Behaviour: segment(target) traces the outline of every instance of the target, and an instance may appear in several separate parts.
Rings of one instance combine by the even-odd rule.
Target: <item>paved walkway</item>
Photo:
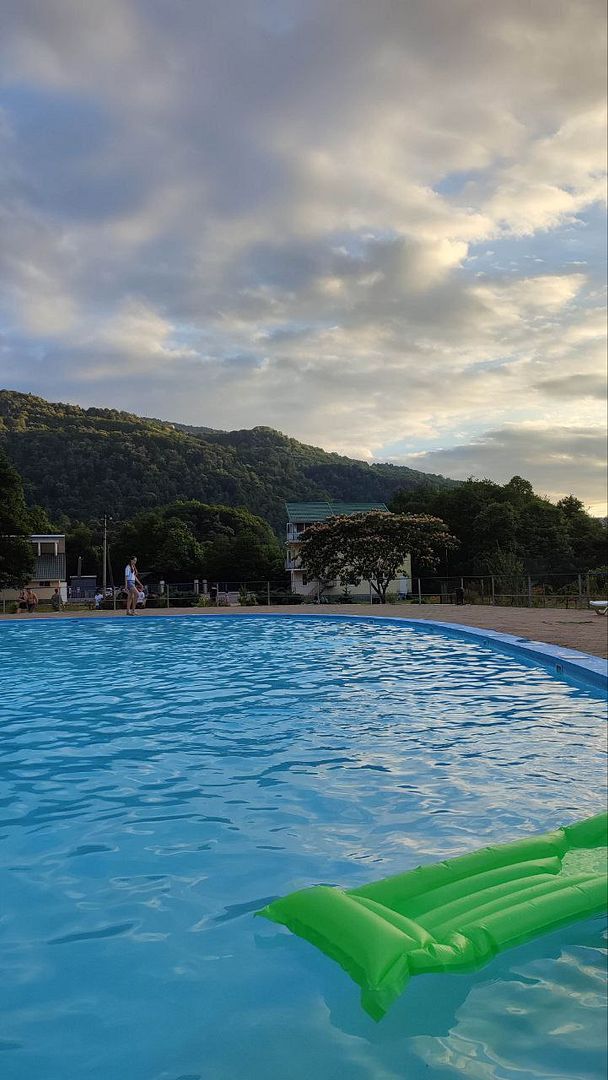
[[[289,606],[248,608],[168,609],[148,609],[145,614],[160,617],[171,615],[194,615],[198,616],[240,614],[245,616],[257,613],[312,615],[344,614],[400,616],[404,618],[451,622],[497,631],[578,650],[599,657],[608,658],[608,619],[589,611],[574,611],[551,609],[506,608],[489,606],[417,605],[360,605]],[[54,614],[0,616],[0,620],[22,621],[40,618],[125,618],[125,612],[93,612],[80,611]]]

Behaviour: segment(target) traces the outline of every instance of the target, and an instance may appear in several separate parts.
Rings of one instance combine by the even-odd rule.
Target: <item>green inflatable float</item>
[[[349,890],[319,886],[295,892],[268,905],[257,914],[284,925],[337,961],[362,988],[362,1005],[374,1019],[380,1019],[404,988],[412,975],[428,972],[464,972],[483,966],[496,954],[570,922],[603,911],[607,906],[608,882],[606,870],[608,815],[602,814],[552,832],[486,848]]]

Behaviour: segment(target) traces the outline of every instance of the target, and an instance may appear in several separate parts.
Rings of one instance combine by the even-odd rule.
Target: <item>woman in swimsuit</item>
[[[137,558],[132,555],[125,569],[125,590],[127,594],[126,611],[126,615],[136,615],[135,610],[139,593],[143,589],[143,585],[137,576],[136,568]]]

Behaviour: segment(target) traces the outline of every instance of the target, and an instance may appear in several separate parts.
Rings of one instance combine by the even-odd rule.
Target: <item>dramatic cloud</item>
[[[0,132],[0,382],[56,399],[117,406],[178,420],[229,428],[269,423],[309,442],[367,458],[415,459],[421,468],[505,477],[519,471],[556,496],[572,489],[599,509],[603,496],[602,470],[589,464],[577,433],[602,429],[605,325],[603,311],[605,159],[605,12],[599,0],[486,3],[482,0],[376,0],[239,0],[232,4],[111,0],[99,5],[60,0],[2,0]],[[557,466],[558,444],[568,448],[568,467]]]
[[[566,492],[577,491],[579,497],[593,504],[596,492],[604,493],[606,448],[605,430],[598,427],[583,428],[550,426],[540,422],[513,424],[497,430],[486,431],[472,442],[447,449],[413,455],[409,462],[422,470],[446,473],[457,478],[489,476],[500,482],[506,482],[512,475],[521,475],[531,479],[539,492],[555,498]]]

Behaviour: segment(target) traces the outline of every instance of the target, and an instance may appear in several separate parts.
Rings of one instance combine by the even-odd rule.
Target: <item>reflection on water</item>
[[[163,1080],[351,1077],[390,1080],[394,1077],[591,1078],[605,1075],[599,981],[603,971],[603,920],[589,920],[499,957],[481,973],[416,979],[383,1022],[376,1026],[359,1008],[359,990],[338,967],[290,934],[251,915],[271,898],[316,881],[354,886],[441,857],[595,814],[603,805],[605,706],[592,693],[555,680],[541,669],[436,631],[366,621],[208,617],[12,624],[0,626],[0,855],[3,865],[0,1008],[1,1075],[8,1080]]]
[[[497,1077],[544,1076],[573,1080],[602,1075],[602,1063],[605,1059],[606,1007],[605,952],[599,940],[602,920],[590,921],[575,931],[571,942],[562,934],[558,955],[552,955],[551,943],[542,950],[545,955],[526,960],[520,955],[506,972],[494,972],[492,979],[472,988],[455,1014],[455,1020],[446,1034],[433,1038],[422,1034],[412,1039],[415,1051],[434,1073],[460,1074],[479,1080]],[[586,931],[589,944],[580,943]]]

